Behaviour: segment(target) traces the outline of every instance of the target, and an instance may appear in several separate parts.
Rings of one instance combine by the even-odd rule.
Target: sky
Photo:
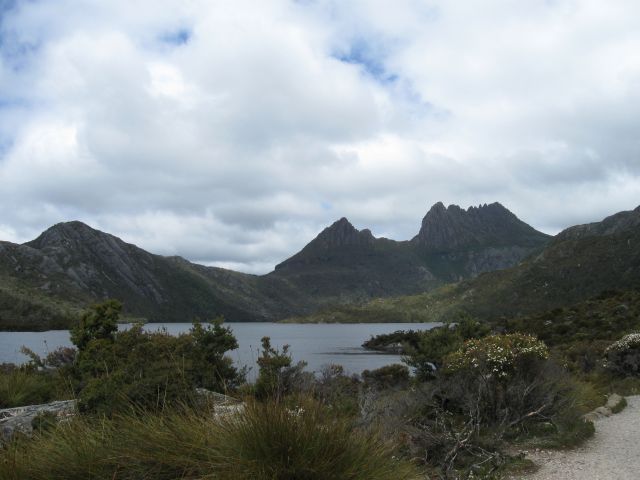
[[[414,237],[429,206],[439,201],[464,207],[498,201],[535,228],[553,234],[568,226],[597,220],[640,205],[640,8],[638,0],[524,0],[370,1],[259,0],[0,0],[0,240],[27,242],[55,223],[77,219],[157,254],[182,256],[195,262],[261,274],[300,249],[330,223],[345,216],[358,228],[370,228],[375,235],[404,240]]]

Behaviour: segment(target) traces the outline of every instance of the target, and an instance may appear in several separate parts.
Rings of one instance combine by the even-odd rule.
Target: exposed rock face
[[[49,262],[50,266],[42,265],[42,271],[48,270],[58,273],[63,273],[69,277],[83,290],[89,290],[95,297],[104,297],[113,296],[114,291],[125,289],[156,303],[164,303],[168,297],[152,271],[159,258],[133,245],[124,242],[115,236],[98,231],[78,221],[56,224],[44,232],[38,238],[24,245],[39,251],[43,256],[43,262]]]
[[[284,268],[312,263],[317,260],[319,256],[326,260],[326,254],[332,252],[339,252],[340,250],[354,252],[371,249],[375,242],[375,238],[368,229],[360,231],[355,228],[347,219],[343,217],[325,229],[313,240],[308,244],[298,253],[275,267],[276,270]]]
[[[439,201],[429,211],[423,219],[421,228],[417,236],[413,238],[412,242],[433,253],[440,253],[480,247],[518,246],[523,247],[535,247],[546,243],[550,237],[534,229],[520,220],[511,212],[499,203],[486,204],[478,207],[470,207],[465,210],[456,205],[451,205],[447,208]]]
[[[325,248],[332,248],[350,245],[368,246],[372,245],[375,239],[368,228],[359,232],[347,219],[343,217],[321,232],[309,245]]]
[[[439,270],[441,276],[449,282],[477,276],[481,273],[507,268],[515,265],[535,250],[544,246],[549,240],[549,236],[534,229],[520,220],[510,211],[498,203],[469,208],[465,210],[456,205],[444,206],[440,201],[432,207],[424,218],[419,234],[410,241],[422,252],[430,258],[430,265]]]

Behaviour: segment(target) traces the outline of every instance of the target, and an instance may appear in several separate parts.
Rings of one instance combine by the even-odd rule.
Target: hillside
[[[207,319],[220,314],[233,321],[263,321],[310,314],[320,309],[342,304],[361,304],[374,298],[413,294],[433,289],[450,281],[474,277],[481,273],[514,265],[527,255],[540,250],[549,237],[536,231],[498,203],[465,209],[454,206],[434,205],[425,216],[419,234],[412,241],[397,241],[374,237],[369,230],[357,231],[345,217],[330,225],[298,253],[281,263],[270,274],[258,276],[194,264],[180,257],[165,257],[149,253],[112,235],[94,229],[80,222],[60,223],[48,229],[35,239],[22,245],[0,241],[0,329],[60,328],[68,325],[74,315],[88,304],[108,298],[117,298],[124,303],[126,316],[155,321],[189,321],[195,318]]]
[[[503,319],[520,317],[574,304],[590,299],[608,290],[628,291],[640,289],[640,206],[633,211],[621,212],[596,223],[568,228],[556,236],[545,249],[512,268],[485,273],[475,278],[448,285],[434,291],[412,296],[404,296],[388,299],[378,299],[362,306],[341,306],[325,310],[303,320],[310,321],[352,322],[357,321],[436,321],[455,317],[458,312],[466,312],[481,319],[499,322]]]

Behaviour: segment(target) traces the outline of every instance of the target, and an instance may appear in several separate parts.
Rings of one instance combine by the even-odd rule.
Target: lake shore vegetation
[[[207,324],[196,323],[188,333],[172,337],[166,332],[145,333],[139,324],[121,332],[116,328],[121,306],[112,300],[86,310],[71,335],[76,349],[58,349],[42,359],[30,351],[28,364],[0,368],[0,408],[71,398],[77,398],[79,413],[63,422],[41,422],[31,437],[18,434],[0,448],[0,477],[10,479],[148,478],[152,479],[201,478],[250,479],[340,479],[499,478],[528,465],[520,451],[535,447],[563,448],[579,444],[593,434],[593,424],[581,417],[604,403],[611,392],[634,393],[640,385],[636,364],[638,344],[633,322],[620,322],[616,332],[596,333],[611,308],[624,314],[635,305],[623,307],[615,294],[592,304],[601,307],[595,310],[577,308],[545,314],[569,323],[568,334],[559,333],[560,326],[546,329],[547,316],[489,324],[466,316],[429,331],[398,332],[368,340],[370,348],[384,349],[388,345],[401,346],[405,363],[349,376],[340,365],[329,365],[316,374],[306,371],[304,362],[295,362],[287,348],[274,348],[267,337],[263,338],[257,380],[250,384],[225,354],[238,346],[232,333],[219,319]],[[235,407],[220,410],[203,392],[212,392],[237,399]]]

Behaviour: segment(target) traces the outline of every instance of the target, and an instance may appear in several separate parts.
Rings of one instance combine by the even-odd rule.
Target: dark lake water
[[[231,327],[239,343],[239,348],[228,353],[237,365],[251,367],[250,377],[254,377],[257,369],[256,361],[261,346],[260,339],[264,336],[271,337],[272,345],[280,347],[288,343],[294,361],[305,360],[309,371],[319,371],[324,364],[342,364],[348,373],[360,373],[366,369],[375,369],[401,360],[400,355],[389,355],[366,351],[360,345],[371,336],[402,330],[427,330],[440,324],[435,323],[351,324],[291,324],[269,323],[233,323],[229,322],[224,325]],[[71,346],[68,330],[57,330],[44,332],[0,332],[0,363],[5,362],[21,363],[28,359],[19,352],[22,344],[42,355],[60,346]],[[145,325],[145,330],[154,331],[163,327],[173,334],[187,331],[191,327],[190,323],[150,323]]]

